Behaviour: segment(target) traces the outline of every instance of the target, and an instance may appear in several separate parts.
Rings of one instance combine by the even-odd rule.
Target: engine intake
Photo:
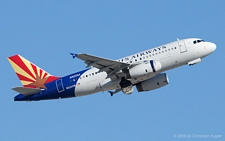
[[[163,74],[159,74],[154,77],[144,81],[137,84],[136,83],[136,87],[138,91],[139,92],[153,90],[164,86],[168,84],[169,84],[169,82],[168,77],[166,73],[161,73]]]

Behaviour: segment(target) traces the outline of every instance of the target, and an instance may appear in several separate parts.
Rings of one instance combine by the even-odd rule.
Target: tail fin
[[[8,57],[8,59],[10,63],[14,70],[21,82],[24,87],[35,88],[46,88],[44,84],[48,83],[57,79],[59,78],[54,76],[53,76],[47,72],[37,66],[24,58],[22,56],[18,55],[16,55]]]

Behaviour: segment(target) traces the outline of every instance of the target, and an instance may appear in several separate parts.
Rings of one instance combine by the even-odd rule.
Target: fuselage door
[[[187,51],[185,43],[183,40],[179,40],[178,43],[179,49],[180,47],[180,52],[183,53]]]
[[[60,80],[56,80],[56,86],[59,93],[64,91],[63,82],[62,84],[62,79],[58,79]]]

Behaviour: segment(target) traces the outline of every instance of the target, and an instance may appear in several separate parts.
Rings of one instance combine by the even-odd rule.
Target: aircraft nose
[[[212,43],[211,45],[211,49],[213,53],[216,49],[216,44]]]

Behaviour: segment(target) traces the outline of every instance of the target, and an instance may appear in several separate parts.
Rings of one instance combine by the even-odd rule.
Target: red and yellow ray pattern
[[[17,75],[21,82],[24,87],[37,88],[46,88],[44,84],[48,83],[57,79],[59,78],[51,75],[47,72],[35,65],[21,56],[19,55],[15,55],[8,58],[8,59],[10,63]]]

